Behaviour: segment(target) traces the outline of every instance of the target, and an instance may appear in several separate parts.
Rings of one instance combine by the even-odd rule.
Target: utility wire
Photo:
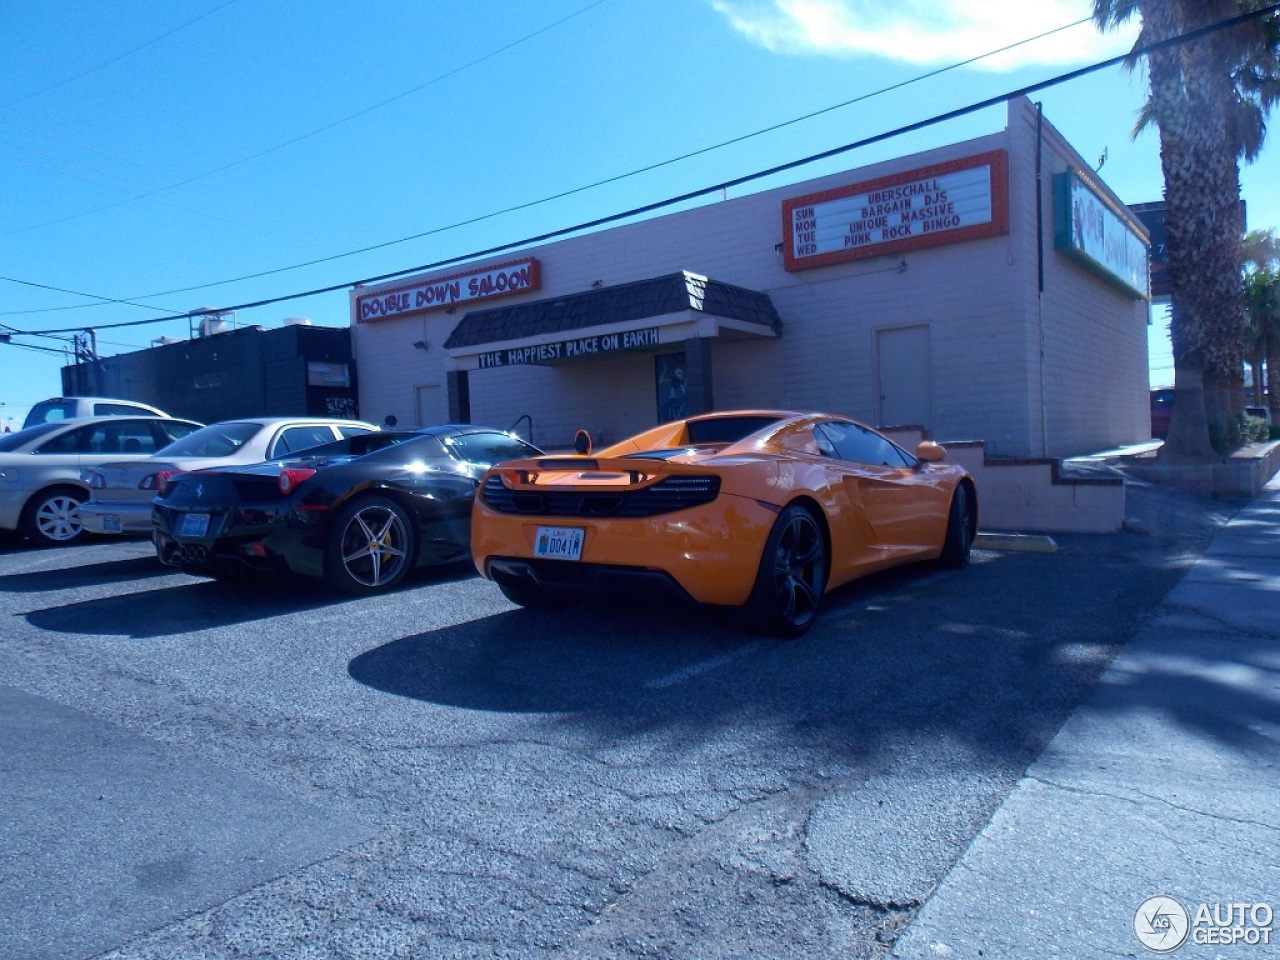
[[[609,0],[595,0],[586,6],[546,26],[519,38],[420,84],[348,115],[249,155],[185,178],[164,186],[90,210],[12,231],[10,234],[48,227],[109,210],[140,199],[149,199],[158,194],[184,186],[247,163],[306,140],[378,110],[494,58],[600,6]]]
[[[847,144],[703,188],[560,229],[394,272],[291,294],[223,307],[222,312],[251,309],[380,282],[415,273],[425,272],[568,236],[706,196],[952,120],[1133,60],[1140,56],[1186,44],[1225,29],[1231,28],[1280,10],[1279,2],[1178,36],[1137,47],[1126,53],[1029,85]],[[165,317],[98,325],[94,329],[111,329],[182,320],[194,316],[194,312]],[[55,333],[78,332],[83,327],[74,327],[43,331]]]
[[[158,43],[196,23],[211,16],[232,5],[239,0],[228,0],[220,5],[134,48],[78,73],[9,101],[0,104],[0,109],[6,109],[67,85],[126,59],[143,50]]]
[[[941,75],[1090,22],[1090,18],[1084,18],[1007,45],[899,82],[767,127],[604,179],[485,214],[390,241],[386,241],[339,254],[214,282],[134,296],[125,301],[100,298],[101,303],[72,305],[3,314],[13,316],[65,311],[187,293],[288,272],[355,256],[444,233],[575,195],[650,172],[782,129]]]

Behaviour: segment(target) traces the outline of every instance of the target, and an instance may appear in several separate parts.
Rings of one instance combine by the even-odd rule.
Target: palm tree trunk
[[[1223,86],[1215,74],[1213,48],[1204,40],[1154,52],[1148,55],[1152,110],[1160,129],[1160,154],[1165,183],[1167,246],[1170,263],[1172,312],[1171,335],[1175,367],[1175,404],[1169,435],[1159,456],[1177,462],[1215,460],[1212,445],[1226,446],[1243,405],[1241,374],[1245,305],[1240,284],[1240,228],[1238,167],[1233,151],[1222,149],[1229,141]],[[1138,0],[1147,39],[1155,42],[1199,26],[1205,12],[1199,0]]]

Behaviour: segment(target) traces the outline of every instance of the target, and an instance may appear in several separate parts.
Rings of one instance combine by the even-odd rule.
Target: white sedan
[[[230,420],[206,426],[146,459],[102,463],[89,479],[90,499],[80,506],[79,518],[88,532],[100,534],[151,535],[151,502],[169,475],[200,469],[261,462],[357,434],[377,431],[375,425],[353,420],[303,417],[271,417]]]
[[[17,530],[41,545],[67,544],[80,538],[84,532],[78,509],[88,496],[88,477],[97,466],[108,461],[137,462],[202,427],[200,423],[161,416],[101,416],[43,423],[14,433],[0,435],[0,530]]]

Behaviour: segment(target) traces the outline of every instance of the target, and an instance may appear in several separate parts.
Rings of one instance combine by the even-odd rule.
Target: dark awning
[[[543,300],[470,312],[462,318],[443,345],[458,362],[502,351],[575,344],[602,337],[616,349],[652,349],[695,337],[777,337],[782,323],[768,295],[685,272]],[[575,352],[540,350],[512,362],[551,362],[579,355]],[[479,366],[508,365],[508,360]],[[591,348],[587,353],[608,352]]]

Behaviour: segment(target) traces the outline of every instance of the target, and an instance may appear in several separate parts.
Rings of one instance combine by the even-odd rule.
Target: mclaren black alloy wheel
[[[828,572],[828,560],[826,543],[819,523],[809,511],[796,504],[783,510],[775,522],[765,546],[755,584],[747,602],[739,612],[743,626],[753,631],[786,637],[798,636],[808,630],[815,620],[821,603]]]
[[[962,483],[957,486],[951,502],[944,544],[940,559],[945,566],[960,568],[967,566],[969,562],[971,545],[974,538],[973,517],[969,490],[966,484]]]
[[[412,520],[404,508],[392,499],[381,496],[366,496],[353,501],[340,511],[331,530],[325,564],[326,580],[336,588],[353,594],[368,594],[392,589],[402,581],[412,567],[416,553],[416,535]]]
[[[35,495],[25,506],[20,522],[22,532],[32,541],[43,546],[55,546],[66,545],[84,539],[85,532],[79,516],[79,506],[87,497],[79,488],[71,486],[60,486],[46,489]]]

